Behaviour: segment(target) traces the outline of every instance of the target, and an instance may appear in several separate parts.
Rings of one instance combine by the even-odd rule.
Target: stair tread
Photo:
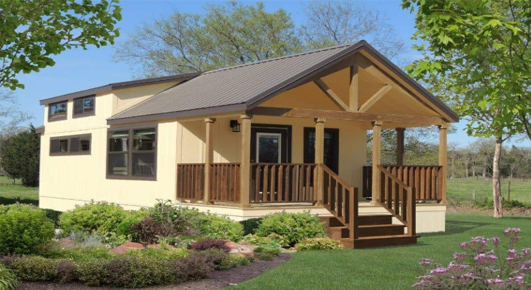
[[[358,240],[370,240],[385,239],[402,238],[416,238],[420,237],[418,235],[412,236],[410,236],[405,234],[403,235],[399,235],[381,236],[375,236],[363,237],[359,237]],[[348,239],[347,237],[346,239]]]
[[[395,224],[379,224],[375,225],[360,225],[357,227],[361,229],[366,228],[375,228],[392,227],[405,227],[405,225]]]
[[[392,217],[392,215],[390,214],[360,214],[359,217]]]

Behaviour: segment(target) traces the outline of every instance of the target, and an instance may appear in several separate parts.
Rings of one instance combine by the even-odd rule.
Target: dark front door
[[[289,163],[291,160],[291,126],[279,125],[273,125],[253,124],[251,130],[252,137],[251,142],[251,163]]]
[[[339,129],[325,128],[324,135],[325,139],[324,142],[324,164],[337,174],[338,173],[339,153]],[[315,163],[315,128],[304,128],[304,163]]]

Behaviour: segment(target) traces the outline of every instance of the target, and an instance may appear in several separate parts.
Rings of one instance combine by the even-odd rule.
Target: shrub
[[[12,270],[1,264],[0,265],[0,289],[5,290],[13,290],[17,289],[20,285],[20,282],[15,274]]]
[[[242,224],[244,233],[244,235],[255,234],[256,231],[262,219],[263,218],[251,218],[246,220],[240,221],[240,224]]]
[[[531,208],[531,205],[529,204],[524,203],[514,199],[510,200],[503,198],[502,200],[502,204],[503,208],[511,209],[514,208],[523,208],[527,209]],[[473,206],[479,208],[493,209],[493,200],[491,200],[486,197],[483,199],[477,199],[473,201]]]
[[[448,266],[444,267],[430,259],[424,258],[419,264],[424,268],[425,274],[418,277],[418,282],[413,285],[413,289],[531,289],[531,249],[527,248],[519,251],[514,248],[518,242],[520,229],[514,228],[508,228],[503,232],[508,242],[508,251],[502,250],[501,239],[497,237],[492,238],[474,237],[468,242],[464,242],[459,245],[463,252],[456,252]]]
[[[215,266],[210,257],[199,252],[187,256],[181,259],[169,261],[169,268],[173,271],[176,282],[181,282],[191,280],[197,280],[210,277],[215,268]]]
[[[156,243],[160,237],[164,237],[176,235],[177,233],[172,224],[166,221],[158,221],[151,216],[147,216],[144,220],[132,225],[133,235],[134,240],[136,240],[145,245],[152,244]]]
[[[216,270],[223,270],[239,266],[237,265],[247,264],[250,262],[250,258],[247,258],[238,254],[230,254],[222,250],[213,248],[197,253],[205,256],[206,260],[214,264]]]
[[[243,237],[243,227],[240,223],[231,220],[225,216],[219,216],[215,214],[205,213],[201,213],[196,210],[189,210],[188,215],[191,216],[190,227],[196,230],[200,234],[206,236],[210,238],[227,239],[234,241],[240,241]]]
[[[299,242],[309,238],[322,237],[326,236],[325,224],[321,223],[317,216],[310,215],[310,212],[298,213],[289,213],[284,212],[280,213],[272,214],[263,218],[256,232],[257,236],[265,237],[275,233],[285,238],[282,245],[284,247],[292,246]]]
[[[119,256],[109,262],[108,266],[109,276],[109,284],[115,287],[140,288],[152,285],[163,285],[172,283],[174,281],[175,277],[170,267],[167,266],[167,262],[163,261],[151,256]]]
[[[209,238],[207,239],[195,242],[191,244],[191,249],[198,251],[202,251],[210,249],[216,249],[221,250],[225,252],[229,252],[230,250],[226,245],[226,241],[221,239],[211,239]]]
[[[45,215],[44,211],[34,206],[17,204],[6,206],[0,206],[0,254],[16,253],[21,254],[28,254],[38,252],[41,246],[49,242],[54,236],[54,226]]]
[[[58,265],[56,261],[48,259],[43,257],[37,256],[28,256],[17,259],[13,262],[11,266],[16,275],[22,280],[27,281],[52,281],[56,279]]]
[[[94,248],[63,248],[59,245],[55,245],[43,253],[44,257],[54,259],[68,259],[76,262],[87,261],[95,259],[104,259],[108,260],[113,258],[114,256],[108,249],[104,247]]]
[[[109,280],[109,275],[108,266],[110,261],[106,259],[90,259],[92,260],[83,261],[78,264],[78,269],[77,269],[80,281],[84,282],[87,286],[99,286],[107,284]]]
[[[310,250],[330,250],[341,249],[343,248],[342,244],[338,241],[328,238],[310,238],[312,239],[307,239],[300,242],[295,245],[295,250],[299,251]]]
[[[116,204],[103,202],[95,202],[93,201],[82,206],[77,205],[73,210],[67,211],[60,215],[59,224],[64,233],[68,234],[73,231],[106,233],[107,232],[117,232],[119,224],[125,220],[129,213]]]
[[[116,233],[119,236],[133,236],[134,232],[133,231],[132,225],[137,223],[141,221],[147,217],[149,215],[150,211],[147,209],[142,208],[142,209],[135,211],[128,211],[128,214],[126,215],[124,220],[117,226]]]
[[[56,278],[59,283],[67,283],[73,281],[77,279],[77,267],[72,260],[61,260],[57,262],[57,278]]]
[[[276,247],[264,245],[265,246],[260,246],[256,248],[255,248],[254,252],[257,253],[266,254],[272,256],[277,256],[281,254],[281,251],[279,247]]]

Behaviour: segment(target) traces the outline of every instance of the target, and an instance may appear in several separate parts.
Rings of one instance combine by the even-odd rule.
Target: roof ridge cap
[[[200,75],[203,75],[215,73],[244,67],[265,63],[286,59],[317,53],[330,50],[348,47],[354,45],[360,41],[343,44],[333,46],[314,50],[288,55],[278,57],[269,59],[262,60],[244,64],[233,66],[223,68],[219,68],[214,70],[204,72]]]

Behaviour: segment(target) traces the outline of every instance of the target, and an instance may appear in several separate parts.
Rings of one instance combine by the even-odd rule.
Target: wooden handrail
[[[383,166],[377,166],[382,177],[381,182],[382,185],[377,202],[397,219],[404,224],[407,228],[408,235],[415,236],[416,230],[415,231],[416,223],[416,201],[415,188],[407,185],[395,176]]]
[[[357,189],[351,186],[324,164],[319,164],[320,167],[323,173],[323,184],[319,184],[323,191],[323,206],[328,210],[342,223],[349,229],[349,239],[358,239],[358,227],[359,207]]]

